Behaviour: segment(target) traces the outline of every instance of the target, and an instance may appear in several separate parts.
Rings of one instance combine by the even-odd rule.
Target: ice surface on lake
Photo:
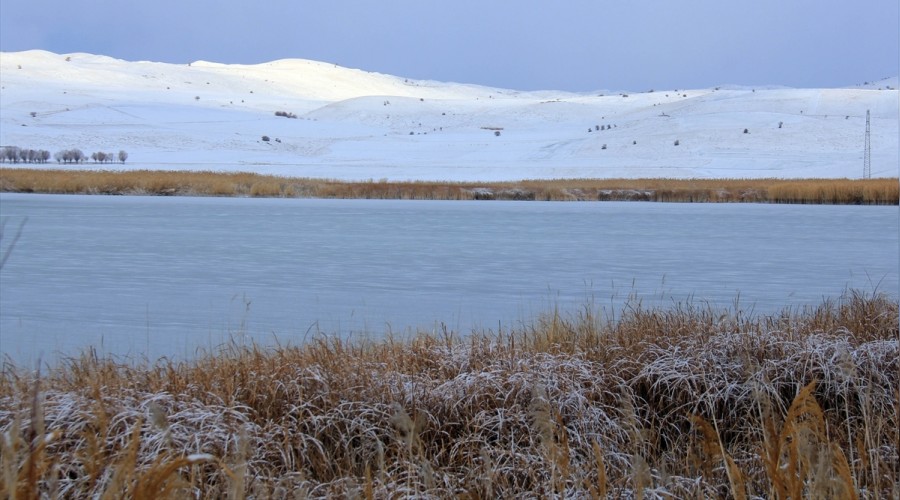
[[[736,297],[745,311],[774,312],[785,306],[818,305],[824,297],[837,297],[848,287],[898,294],[898,208],[894,207],[705,204],[514,202],[463,202],[1,195],[0,206],[11,228],[28,216],[23,233],[0,278],[0,352],[21,363],[73,354],[91,345],[99,351],[141,357],[187,357],[230,341],[299,342],[321,333],[354,337],[406,332],[409,328],[438,329],[441,322],[458,331],[515,327],[558,305],[564,313],[592,304],[597,310],[619,308],[629,294],[637,294],[645,305],[666,305],[690,299],[730,308]]]

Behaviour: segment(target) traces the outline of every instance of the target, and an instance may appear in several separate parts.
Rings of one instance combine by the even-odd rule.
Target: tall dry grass
[[[843,204],[876,204],[897,205],[900,200],[900,183],[897,178],[862,179],[566,179],[484,183],[413,182],[342,182],[323,179],[293,178],[247,173],[136,170],[132,171],[45,170],[38,169],[0,168],[0,191],[11,192],[229,196],[452,200],[497,199],[505,200],[592,201],[736,202]]]
[[[348,342],[323,334],[300,346],[227,346],[189,361],[136,362],[101,358],[91,351],[37,373],[5,362],[0,383],[1,495],[8,497],[263,498],[347,496],[373,498],[406,496],[489,498],[505,497],[748,498],[897,498],[900,478],[900,340],[897,302],[882,295],[852,291],[818,306],[759,317],[693,303],[652,310],[633,300],[620,312],[587,307],[570,315],[554,311],[519,329],[461,335],[445,328],[404,339]]]

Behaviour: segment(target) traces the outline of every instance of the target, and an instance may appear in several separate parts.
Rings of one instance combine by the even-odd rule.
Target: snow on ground
[[[122,61],[103,56],[26,51],[0,55],[0,144],[51,151],[77,147],[86,153],[128,151],[127,164],[84,165],[91,168],[247,171],[284,175],[339,179],[487,181],[543,178],[660,177],[860,177],[862,173],[866,110],[871,110],[872,176],[898,175],[898,85],[897,77],[841,89],[750,88],[733,85],[710,89],[575,93],[549,91],[525,92],[453,83],[412,80],[304,60],[284,60],[255,65],[226,65],[201,61],[186,65]],[[296,115],[294,119],[274,115],[277,110]]]

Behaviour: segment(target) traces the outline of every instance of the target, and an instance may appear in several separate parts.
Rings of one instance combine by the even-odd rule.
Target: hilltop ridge
[[[575,93],[556,91],[520,91],[464,84],[409,79],[301,59],[286,59],[248,66],[201,61],[185,64],[126,61],[85,53],[59,54],[35,50],[0,54],[0,144],[54,150],[75,147],[88,151],[128,150],[127,164],[81,165],[95,168],[240,171],[349,180],[381,179],[404,180],[493,181],[548,178],[657,177],[686,178],[859,177],[861,173],[866,110],[872,113],[872,176],[896,177],[898,161],[898,104],[897,77],[838,89],[750,88],[732,85],[703,89]]]

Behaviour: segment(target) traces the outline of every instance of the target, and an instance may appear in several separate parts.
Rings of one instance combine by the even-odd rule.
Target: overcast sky
[[[709,87],[724,84],[764,85],[779,84],[797,87],[837,87],[898,75],[900,63],[900,11],[897,0],[694,0],[683,1],[603,0],[378,0],[269,0],[264,2],[231,0],[0,0],[0,51],[43,49],[58,53],[85,52],[125,59],[183,63],[201,60],[228,63],[257,63],[286,58],[304,58],[405,77],[479,84],[523,90],[638,90]]]

